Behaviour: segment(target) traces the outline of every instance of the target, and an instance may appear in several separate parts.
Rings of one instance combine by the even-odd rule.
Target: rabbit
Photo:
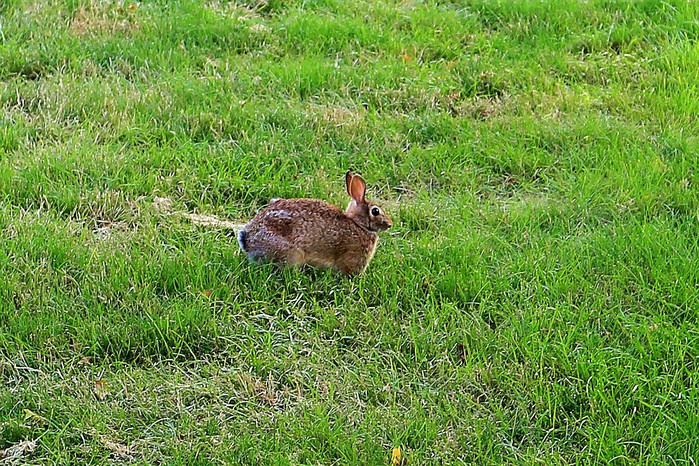
[[[365,197],[366,184],[363,178],[348,171],[345,177],[347,192],[352,198],[345,212],[335,206],[320,200],[303,198],[295,199],[273,199],[267,207],[256,215],[238,234],[238,243],[251,262],[264,262],[269,261],[281,264],[300,265],[306,264],[319,268],[330,268],[350,276],[363,272],[373,256],[378,242],[378,232],[386,230],[392,226],[392,221],[383,210]]]

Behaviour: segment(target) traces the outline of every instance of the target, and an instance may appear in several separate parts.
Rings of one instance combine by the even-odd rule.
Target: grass
[[[18,462],[59,464],[144,463],[388,464],[392,447],[400,447],[410,463],[693,464],[699,453],[699,70],[699,9],[694,1],[404,1],[270,0],[261,2],[189,1],[10,0],[0,3],[0,335],[0,457],[19,445]],[[370,193],[395,218],[366,274],[351,280],[325,272],[278,269],[246,263],[231,231],[200,227],[154,206],[157,197],[171,199],[173,212],[201,213],[243,223],[271,198],[308,196],[344,205],[343,174],[349,167],[365,175]]]

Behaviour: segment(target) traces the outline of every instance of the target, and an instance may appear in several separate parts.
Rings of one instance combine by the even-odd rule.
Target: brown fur
[[[359,273],[365,269],[374,253],[378,239],[377,232],[389,228],[392,224],[390,219],[379,209],[379,215],[372,215],[371,210],[377,206],[365,198],[365,183],[361,177],[348,172],[346,176],[347,191],[353,198],[345,213],[336,207],[321,200],[309,199],[297,199],[279,200],[272,203],[254,217],[241,233],[239,238],[241,247],[252,261],[270,261],[295,265],[307,264],[318,268],[332,268],[348,275]]]

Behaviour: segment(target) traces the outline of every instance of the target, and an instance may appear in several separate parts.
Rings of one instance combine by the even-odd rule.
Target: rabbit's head
[[[353,174],[349,171],[346,174],[346,187],[348,193],[352,198],[345,212],[347,216],[364,229],[374,232],[384,231],[392,226],[392,221],[381,208],[365,197],[366,189],[366,184],[361,176]]]

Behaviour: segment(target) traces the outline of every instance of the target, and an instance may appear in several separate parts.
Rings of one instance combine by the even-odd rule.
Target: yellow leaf
[[[25,416],[25,420],[29,420],[30,419],[37,422],[46,422],[45,418],[39,415],[28,409],[24,409]]]
[[[106,399],[108,391],[107,381],[104,379],[99,379],[94,382],[94,393],[97,399],[101,401]]]
[[[391,465],[394,466],[401,466],[403,463],[402,459],[402,454],[400,448],[393,448],[392,452]]]

